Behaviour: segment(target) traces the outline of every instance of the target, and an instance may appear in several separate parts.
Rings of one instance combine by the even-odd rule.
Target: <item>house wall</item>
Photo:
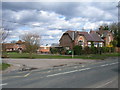
[[[65,36],[64,34],[60,40],[60,46],[65,47],[69,47],[71,50],[73,46],[72,41],[68,34],[65,34]]]
[[[50,48],[51,47],[43,46],[39,48],[39,52],[44,53],[50,53]]]
[[[87,45],[87,41],[84,36],[80,35],[75,39],[75,45],[79,45],[80,43],[79,42],[80,40],[84,42],[83,43],[82,47],[88,46]]]
[[[110,42],[113,41],[113,37],[112,33],[108,33],[106,36],[105,40],[105,44],[106,46],[110,45]]]

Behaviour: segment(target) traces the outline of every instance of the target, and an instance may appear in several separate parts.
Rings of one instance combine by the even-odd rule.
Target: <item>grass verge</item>
[[[73,56],[69,55],[70,56],[66,55],[46,55],[34,54],[32,55],[33,59],[38,59],[36,58],[44,59],[104,59],[110,57],[115,57],[120,56],[120,53],[106,53],[102,54],[101,55],[99,54],[94,54],[84,55],[74,56],[74,58],[71,57]],[[21,53],[23,54],[15,53],[8,53],[9,58],[29,58],[29,54],[27,53]]]
[[[5,63],[1,63],[3,64],[0,64],[0,70],[4,70],[8,68],[9,66],[10,68],[10,64]]]

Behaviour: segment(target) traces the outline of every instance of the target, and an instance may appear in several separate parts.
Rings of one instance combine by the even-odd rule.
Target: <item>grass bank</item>
[[[108,57],[115,57],[120,56],[120,53],[105,53],[103,54],[99,55],[101,54],[96,54],[84,55],[74,56],[74,58],[71,57],[73,56],[69,55],[70,56],[66,55],[46,55],[34,54],[32,55],[33,59],[38,59],[36,58],[44,59],[104,59]],[[11,58],[29,58],[29,54],[27,53],[22,53],[22,54],[11,52],[13,53],[8,53],[8,57]]]
[[[4,70],[8,68],[9,66],[10,68],[10,64],[9,64],[4,63],[0,64],[0,70]]]

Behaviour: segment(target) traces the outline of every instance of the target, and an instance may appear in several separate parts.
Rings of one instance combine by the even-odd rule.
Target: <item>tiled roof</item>
[[[107,30],[100,30],[96,32],[99,34],[104,36],[102,37],[106,37],[106,35],[110,32]]]
[[[79,35],[84,35],[87,41],[103,41],[100,36],[96,33],[90,33],[90,34],[87,32],[74,31],[71,31],[70,30],[65,32],[66,34],[67,32],[72,39],[73,33],[74,32],[75,34],[75,38]]]
[[[26,43],[20,40],[15,43],[17,44],[21,44]]]
[[[102,40],[100,36],[96,33],[90,33],[91,38],[92,36],[93,41],[105,41],[103,40]]]
[[[5,45],[6,48],[14,48],[15,43],[6,43],[2,45]]]

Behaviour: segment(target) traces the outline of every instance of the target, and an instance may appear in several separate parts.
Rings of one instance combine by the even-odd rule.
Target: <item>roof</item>
[[[3,43],[3,46],[4,44],[6,48],[14,48],[15,43]]]
[[[104,36],[102,37],[106,37],[109,32],[110,34],[110,31],[106,30],[100,30],[96,32],[99,34]]]
[[[15,43],[17,44],[23,44],[24,42],[20,40]]]
[[[105,40],[101,39],[101,37],[96,33],[90,33],[91,38],[92,36],[93,41],[103,41]]]
[[[67,33],[71,38],[72,40],[73,35],[73,31],[75,36],[73,37],[75,38],[79,35],[83,35],[86,39],[88,41],[103,41],[101,38],[96,32],[88,34],[90,33],[86,32],[74,31],[69,30],[69,31],[64,32]]]

